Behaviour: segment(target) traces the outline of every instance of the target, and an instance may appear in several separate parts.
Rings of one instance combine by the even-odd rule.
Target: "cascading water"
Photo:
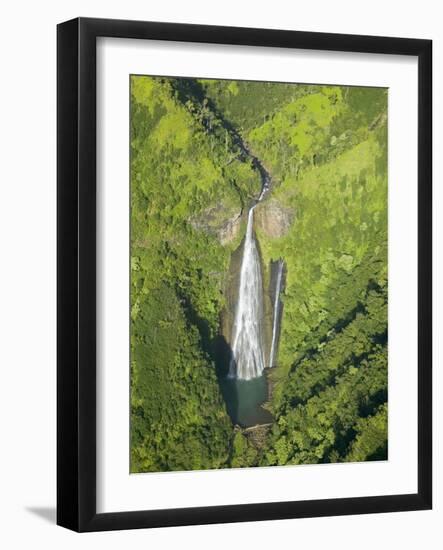
[[[276,282],[275,295],[273,312],[274,312],[273,316],[272,337],[270,353],[269,360],[269,367],[270,369],[273,365],[276,348],[277,335],[278,329],[278,325],[280,313],[280,296],[282,283],[283,273],[283,267],[284,263],[283,260],[279,260],[278,264],[278,268]]]
[[[232,333],[232,355],[229,370],[229,377],[245,380],[250,380],[261,376],[265,367],[263,347],[263,329],[262,325],[263,311],[263,294],[261,264],[256,242],[253,231],[254,205],[249,211],[240,274],[240,278],[237,307]],[[264,187],[259,198],[261,200],[267,188]]]

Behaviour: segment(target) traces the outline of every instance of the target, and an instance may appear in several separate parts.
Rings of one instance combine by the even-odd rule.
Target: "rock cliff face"
[[[270,199],[258,205],[257,204],[255,219],[257,226],[267,237],[274,238],[283,237],[288,231],[295,218],[294,212],[290,209],[282,206],[280,202],[273,198]]]
[[[218,206],[208,209],[196,219],[192,219],[188,222],[196,229],[201,230],[216,236],[219,241],[223,246],[235,240],[239,233],[242,220],[242,213],[241,209],[231,209],[227,211],[223,204]]]
[[[237,238],[240,228],[241,224],[241,211],[240,211],[230,218],[216,230],[217,237],[221,244],[224,245],[229,243],[233,241]]]

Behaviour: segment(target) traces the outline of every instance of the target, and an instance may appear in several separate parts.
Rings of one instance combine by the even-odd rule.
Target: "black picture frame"
[[[432,508],[432,237],[432,146],[432,44],[430,40],[334,34],[151,22],[79,18],[57,25],[57,59],[57,193],[57,256],[57,365],[57,524],[79,532],[169,526],[418,510]],[[416,494],[237,505],[111,513],[96,513],[96,252],[96,41],[98,37],[145,39],[233,45],[240,45],[416,56],[418,60],[418,355],[418,490]]]

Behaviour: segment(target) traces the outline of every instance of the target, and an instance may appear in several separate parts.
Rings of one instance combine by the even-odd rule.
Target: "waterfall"
[[[229,370],[229,377],[239,379],[248,380],[261,376],[265,366],[263,347],[263,331],[262,327],[263,307],[263,293],[261,267],[260,259],[253,231],[254,206],[249,210],[240,275],[237,308],[232,333],[232,355]],[[259,200],[263,197],[263,190]]]
[[[278,323],[280,312],[280,295],[282,282],[283,268],[283,260],[280,259],[278,263],[278,269],[276,283],[274,305],[273,312],[274,312],[273,316],[272,337],[270,353],[269,360],[269,367],[271,368],[273,364],[276,347],[277,333],[278,327]]]

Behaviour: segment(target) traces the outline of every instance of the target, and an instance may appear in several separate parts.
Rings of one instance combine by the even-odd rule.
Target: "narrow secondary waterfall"
[[[275,295],[273,312],[274,312],[273,316],[272,337],[270,353],[269,360],[269,368],[273,367],[273,362],[275,358],[276,344],[277,338],[278,324],[280,312],[280,296],[282,283],[283,269],[284,264],[283,260],[279,260],[278,264],[278,268],[276,282]]]
[[[256,242],[253,231],[254,209],[254,205],[249,211],[240,274],[240,278],[237,307],[232,333],[232,356],[229,369],[229,378],[248,380],[261,376],[265,367],[263,347],[263,330],[262,326],[263,308],[263,294],[261,264]],[[264,191],[262,190],[259,200],[263,197]]]

